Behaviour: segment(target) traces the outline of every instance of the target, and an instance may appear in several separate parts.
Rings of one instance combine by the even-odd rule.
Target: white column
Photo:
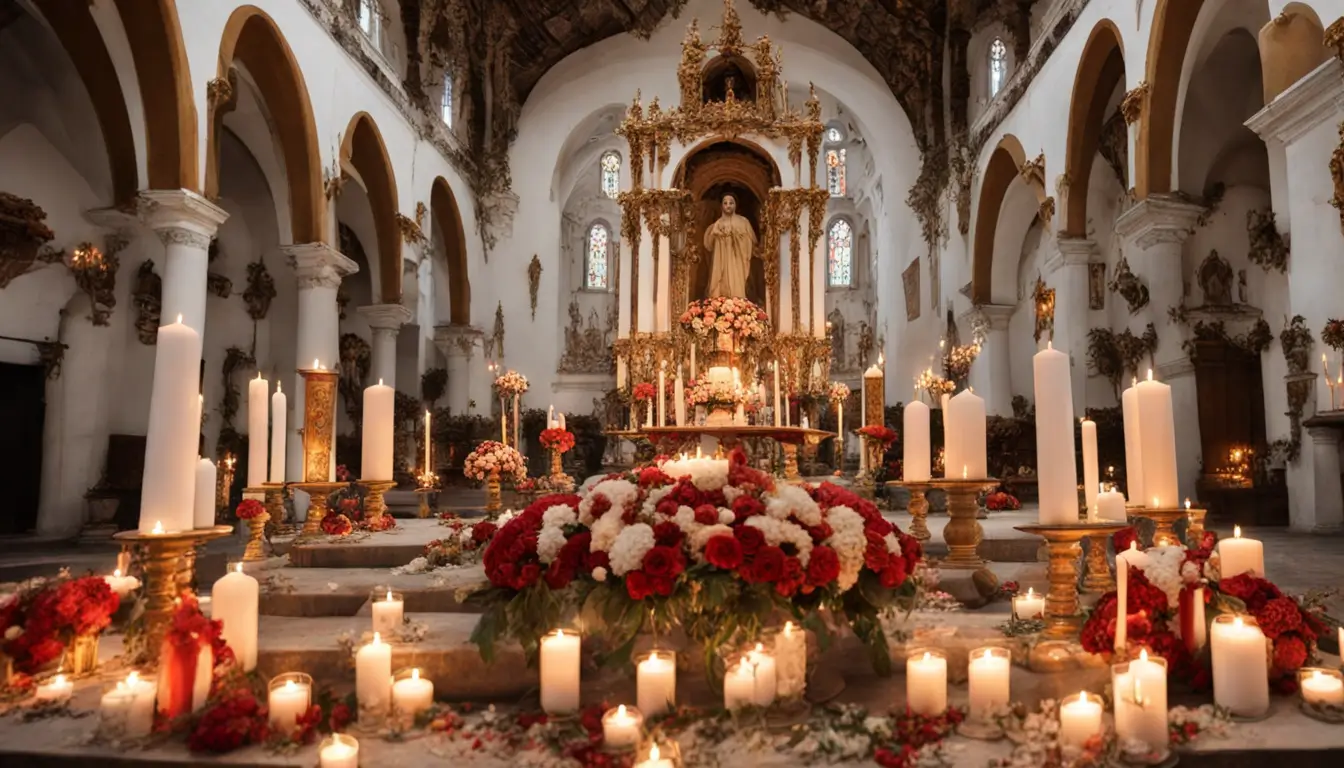
[[[810,278],[811,294],[814,298],[810,321],[813,335],[819,338],[826,336],[826,311],[825,300],[827,293],[827,253],[826,220],[823,212],[821,234],[812,252],[812,267]],[[856,260],[862,258],[857,247],[857,230],[853,234],[856,247],[853,252],[855,263],[852,263],[851,268],[856,276],[861,269]],[[804,258],[806,258],[806,249],[804,249]],[[804,232],[810,231],[805,228]]]
[[[654,302],[655,276],[653,261],[654,251],[658,244],[646,222],[641,222],[640,231],[640,239],[638,248],[639,268],[637,323],[639,332],[647,333],[654,331]]]
[[[473,326],[448,325],[435,327],[434,342],[447,361],[447,405],[454,415],[464,415],[468,413],[470,403],[473,398],[483,413],[488,412],[488,401],[475,398],[472,385],[474,367],[483,367],[483,363],[479,366],[475,366],[478,348],[482,347],[484,334],[482,330]]]
[[[315,359],[327,368],[339,364],[339,311],[336,298],[342,277],[358,272],[358,265],[326,242],[285,246],[281,249],[294,269],[298,287],[298,306],[296,350],[289,400],[291,433],[287,441],[287,477],[302,477],[302,438],[305,387],[297,369],[311,367]]]
[[[1335,426],[1320,425],[1305,428],[1309,438],[1309,445],[1304,445],[1304,453],[1310,452],[1313,460],[1314,500],[1311,515],[1292,520],[1292,529],[1319,533],[1335,533],[1344,527],[1344,490],[1341,486],[1340,475],[1340,444],[1341,434]]]
[[[1292,227],[1292,254],[1288,264],[1289,315],[1301,314],[1317,337],[1338,302],[1338,258],[1344,251],[1344,240],[1338,211],[1329,204],[1335,193],[1327,161],[1341,142],[1336,128],[1344,115],[1344,67],[1333,57],[1281,93],[1247,122],[1270,146],[1271,184],[1280,183],[1272,192],[1277,225],[1281,233]],[[1290,525],[1294,530],[1308,531],[1337,524],[1339,457],[1329,460],[1324,446],[1317,446],[1304,432],[1300,458],[1287,466]],[[1287,396],[1283,380],[1265,382],[1267,416],[1286,410]],[[1316,391],[1306,404],[1303,419],[1312,414],[1316,403],[1330,403],[1330,395],[1322,377],[1316,377]],[[1282,147],[1285,170],[1281,177],[1274,170],[1277,147]],[[1323,345],[1315,346],[1311,370],[1318,366]],[[1269,440],[1290,436],[1271,432]]]
[[[371,369],[372,379],[371,384],[381,379],[383,383],[395,389],[397,374],[397,338],[401,327],[412,320],[412,313],[408,308],[400,304],[378,304],[359,308],[357,312],[367,320],[372,334]],[[407,394],[418,395],[418,387],[411,387]]]
[[[1097,251],[1092,240],[1061,238],[1056,241],[1056,249],[1047,259],[1042,271],[1049,286],[1055,289],[1055,314],[1053,330],[1053,347],[1070,356],[1070,383],[1076,417],[1085,411],[1086,402],[1088,305],[1087,265]]]
[[[172,324],[181,314],[183,323],[203,335],[206,310],[208,247],[218,228],[229,217],[226,212],[199,194],[186,190],[148,190],[140,193],[139,210],[145,221],[158,235],[164,245],[164,258],[159,261],[162,271],[162,294],[161,317],[165,324]]]
[[[1137,335],[1143,333],[1148,323],[1152,323],[1158,335],[1158,347],[1155,356],[1157,378],[1171,386],[1177,439],[1177,467],[1180,497],[1195,496],[1195,487],[1200,471],[1201,447],[1194,368],[1181,347],[1188,330],[1168,317],[1168,309],[1182,304],[1184,287],[1182,246],[1204,209],[1168,195],[1155,195],[1136,204],[1116,220],[1116,232],[1122,239],[1122,247],[1131,268],[1149,289],[1150,303],[1130,320],[1130,330]]]
[[[970,381],[977,393],[985,397],[987,415],[1012,416],[1011,397],[1011,360],[1008,323],[1016,307],[1008,305],[983,305],[961,316],[969,322],[974,322],[977,311],[987,323],[986,338],[977,361],[972,365]],[[1022,350],[1023,355],[1031,354],[1026,350]]]

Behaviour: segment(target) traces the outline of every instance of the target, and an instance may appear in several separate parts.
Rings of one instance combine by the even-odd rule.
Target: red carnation
[[[610,563],[609,554],[604,551],[588,552],[584,559],[584,567],[590,572],[599,567],[610,570]]]
[[[658,502],[655,508],[656,512],[661,515],[667,517],[672,517],[676,515],[679,510],[679,505],[675,499],[669,497],[663,499]]]
[[[1273,665],[1274,671],[1283,674],[1293,673],[1305,664],[1308,657],[1307,645],[1300,635],[1290,632],[1280,635],[1273,643]]]
[[[694,513],[694,519],[698,524],[706,526],[717,524],[719,517],[718,510],[714,507],[708,504],[703,504],[695,508]]]
[[[666,577],[674,577],[684,571],[684,564],[681,557],[680,551],[671,547],[661,546],[654,546],[646,554],[643,560],[643,571],[653,578]]]
[[[678,505],[694,507],[700,503],[701,494],[697,488],[687,479],[682,479],[674,486],[668,497],[676,501]]]
[[[627,574],[625,581],[625,585],[629,596],[634,600],[642,600],[650,596],[653,592],[653,587],[647,575],[641,571],[634,571]]]
[[[909,563],[917,563],[922,557],[922,547],[918,539],[913,536],[901,533],[897,535],[901,546],[902,557]]]
[[[593,496],[590,511],[592,518],[596,519],[601,517],[612,508],[612,502],[604,495],[598,494]]]
[[[684,539],[684,534],[680,528],[676,523],[669,521],[664,521],[655,525],[653,529],[654,533],[655,541],[659,546],[676,547],[680,545]]]
[[[1137,531],[1132,525],[1121,529],[1112,535],[1112,541],[1116,552],[1123,552],[1130,548],[1131,543],[1136,543],[1138,539]]]
[[[833,527],[824,521],[815,526],[804,526],[808,532],[814,544],[818,544],[830,538],[834,533]]]
[[[764,504],[757,498],[750,495],[744,494],[737,497],[733,502],[731,507],[734,514],[736,523],[741,523],[753,516],[764,514],[765,510]]]
[[[880,579],[882,586],[888,589],[895,589],[903,584],[907,576],[904,559],[900,556],[890,557],[887,564],[880,574]]]
[[[764,535],[759,528],[744,525],[735,529],[734,534],[741,546],[743,557],[752,557],[758,553],[765,543]]]
[[[660,468],[651,466],[641,469],[638,476],[638,485],[645,488],[659,487],[670,485],[675,481]]]
[[[1280,597],[1268,601],[1255,615],[1256,620],[1267,638],[1274,639],[1285,633],[1299,631],[1302,627],[1302,614],[1297,604],[1292,598]]]
[[[716,567],[726,570],[733,570],[739,567],[743,560],[743,548],[741,542],[732,535],[723,534],[712,537],[706,542],[705,555],[707,562]]]
[[[236,516],[241,520],[246,520],[258,517],[267,511],[261,502],[254,499],[244,499],[237,507],[235,511]]]
[[[766,546],[761,548],[752,560],[746,574],[748,581],[763,583],[773,582],[779,579],[784,573],[786,556],[782,549],[776,546]]]
[[[838,555],[830,546],[815,546],[812,550],[807,570],[807,583],[812,586],[819,587],[828,585],[838,578],[840,570],[840,563]]]
[[[563,589],[568,586],[573,579],[575,574],[573,569],[565,564],[561,559],[557,558],[550,565],[545,575],[545,579],[547,586],[554,590],[558,590]]]
[[[498,529],[497,523],[487,521],[483,521],[473,526],[471,537],[474,545],[478,547],[485,543],[488,543]]]

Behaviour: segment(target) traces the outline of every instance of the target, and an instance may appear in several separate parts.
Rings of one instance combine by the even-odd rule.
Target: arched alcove
[[[460,212],[450,187],[445,179],[437,177],[432,185],[430,205],[434,223],[440,234],[440,242],[445,263],[449,290],[449,322],[455,325],[468,325],[471,321],[471,289],[466,254],[466,242]]]
[[[349,166],[355,170],[368,199],[376,229],[376,264],[380,276],[378,302],[391,304],[399,301],[401,294],[401,235],[397,222],[398,204],[396,183],[385,145],[375,122],[367,113],[361,112],[352,118],[345,131],[341,149],[341,160],[343,172]]]
[[[1068,236],[1082,238],[1087,236],[1088,193],[1092,167],[1098,152],[1109,106],[1114,91],[1126,81],[1122,39],[1116,26],[1108,19],[1102,19],[1092,30],[1080,59],[1070,102],[1065,171],[1068,184],[1064,204],[1064,225],[1061,231]]]
[[[191,77],[175,0],[116,0],[116,5],[134,61],[145,125],[148,186],[155,189],[198,189],[197,140],[197,117],[193,98]]]
[[[1001,250],[997,245],[1005,220],[1002,214],[1010,189],[1016,184],[1024,190],[1021,206],[1030,214],[1038,215],[1049,207],[1043,205],[1047,199],[1043,183],[1044,168],[1028,164],[1025,152],[1019,140],[1011,134],[1005,134],[992,152],[983,177],[976,210],[972,260],[971,301],[976,305],[994,303],[1002,298],[994,295],[1002,292],[999,265],[995,263]],[[1034,216],[1027,215],[1028,224]],[[1019,233],[1015,243],[1021,243]]]

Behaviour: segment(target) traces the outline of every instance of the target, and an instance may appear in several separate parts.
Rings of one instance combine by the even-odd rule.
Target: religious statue
[[[722,216],[705,231],[704,242],[705,250],[713,255],[708,290],[709,297],[746,298],[746,285],[750,270],[750,263],[756,242],[756,236],[751,224],[746,218],[736,213],[736,199],[731,195],[724,195],[721,204]]]
[[[1232,285],[1234,274],[1232,269],[1228,262],[1220,257],[1216,250],[1212,250],[1200,266],[1197,275],[1199,284],[1204,296],[1204,302],[1206,306],[1228,306],[1232,304]]]
[[[860,369],[866,369],[870,363],[874,346],[873,330],[866,321],[860,321],[859,329],[858,354],[858,362]]]
[[[833,370],[843,369],[847,362],[845,345],[845,320],[838,307],[832,309],[827,316],[827,323],[830,339]]]

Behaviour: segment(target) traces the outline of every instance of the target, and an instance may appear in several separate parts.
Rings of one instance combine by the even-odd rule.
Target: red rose
[[[734,536],[724,534],[711,537],[706,543],[705,552],[706,561],[716,567],[726,570],[733,570],[739,567],[743,560],[743,550],[741,542]]]
[[[678,505],[696,507],[700,502],[701,495],[699,491],[689,479],[681,479],[673,488],[668,497],[676,501]]]
[[[612,508],[612,502],[604,495],[599,495],[592,496],[592,502],[590,512],[592,518],[596,519],[601,517]]]
[[[840,562],[837,554],[830,546],[815,546],[812,550],[807,570],[807,583],[812,586],[819,587],[828,585],[838,578],[840,570]]]
[[[880,579],[882,586],[888,589],[895,589],[903,584],[907,576],[904,559],[898,556],[890,558],[886,566],[880,573]]]
[[[588,552],[584,559],[584,567],[590,572],[599,567],[610,570],[610,563],[609,554],[604,551]]]
[[[779,579],[784,572],[786,555],[778,546],[764,546],[752,559],[748,572],[749,576],[748,580],[759,583],[773,582]]]
[[[676,523],[669,521],[664,521],[655,525],[653,529],[656,543],[661,546],[675,547],[680,545],[684,539],[684,534]]]
[[[719,517],[718,510],[714,507],[708,504],[703,504],[695,508],[694,513],[694,519],[698,524],[706,526],[717,524]]]
[[[566,565],[559,557],[550,564],[545,575],[546,584],[553,590],[559,590],[567,587],[574,577],[574,570]]]
[[[514,588],[522,589],[532,585],[536,582],[540,574],[540,568],[538,564],[534,563],[527,563],[520,569],[518,580],[520,585]]]
[[[638,477],[638,485],[645,488],[660,487],[667,485],[671,485],[675,481],[658,467],[647,467],[640,470]]]
[[[651,577],[676,577],[684,568],[679,550],[664,546],[654,546],[646,554],[643,560],[643,570]]]
[[[658,502],[655,508],[656,512],[661,515],[667,517],[672,517],[676,515],[679,509],[679,505],[676,500],[669,497],[665,498]]]
[[[642,600],[650,596],[653,592],[653,586],[647,575],[641,571],[634,571],[627,574],[625,578],[625,585],[629,596],[634,600]]]
[[[1273,643],[1273,665],[1274,671],[1280,674],[1289,674],[1299,669],[1306,663],[1308,656],[1308,648],[1299,634],[1289,632],[1281,635]]]
[[[745,525],[734,529],[734,535],[741,546],[743,556],[748,558],[756,555],[765,544],[765,538],[760,529]]]
[[[1302,614],[1297,604],[1292,598],[1280,597],[1268,601],[1260,610],[1255,613],[1255,617],[1260,627],[1268,638],[1273,639],[1287,632],[1298,632],[1302,627]]]
[[[756,497],[744,494],[736,498],[733,502],[731,507],[734,514],[736,523],[741,523],[753,516],[764,514],[765,510],[764,504]]]
[[[671,576],[652,576],[650,577],[653,588],[655,594],[666,597],[671,595],[675,584],[675,577]]]

